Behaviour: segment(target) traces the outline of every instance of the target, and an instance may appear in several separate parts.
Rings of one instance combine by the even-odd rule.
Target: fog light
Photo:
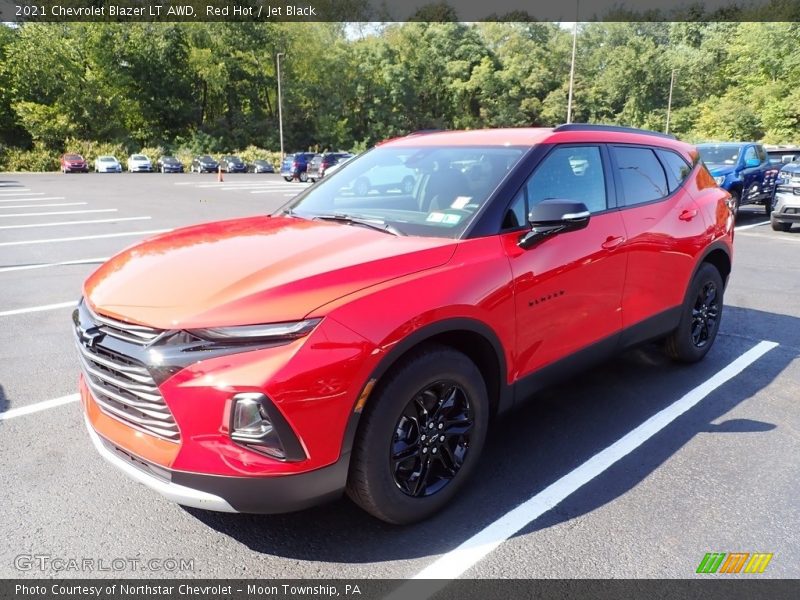
[[[273,428],[259,395],[258,397],[241,397],[237,398],[234,409],[232,433],[238,438],[249,439],[258,439],[270,433]]]
[[[305,457],[302,451],[298,452],[299,443],[278,410],[274,407],[266,396],[260,393],[243,393],[235,395],[230,426],[230,435],[232,440],[253,450],[281,460],[299,460]],[[287,452],[287,442],[290,446]]]

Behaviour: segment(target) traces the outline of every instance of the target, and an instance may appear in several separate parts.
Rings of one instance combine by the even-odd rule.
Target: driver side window
[[[503,229],[514,229],[527,224],[527,215],[533,206],[546,199],[567,199],[584,203],[592,214],[607,210],[606,184],[600,150],[599,146],[566,146],[554,148],[540,164],[517,195],[505,215],[502,226]]]
[[[745,152],[744,156],[744,160],[745,164],[749,161],[754,160],[758,160],[758,158],[755,147],[749,146]]]

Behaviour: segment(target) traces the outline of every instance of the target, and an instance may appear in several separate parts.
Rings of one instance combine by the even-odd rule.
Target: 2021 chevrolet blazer
[[[275,512],[296,510],[340,495],[344,491],[371,515],[396,524],[423,519],[450,503],[476,467],[491,419],[567,373],[645,341],[662,339],[668,355],[686,363],[700,360],[715,342],[731,263],[733,220],[727,193],[718,188],[692,146],[649,132],[614,127],[569,125],[558,127],[433,133],[392,140],[366,153],[307,190],[272,215],[211,223],[172,231],[126,249],[98,269],[85,283],[84,295],[73,317],[82,373],[79,385],[89,433],[98,452],[126,473],[181,504],[220,511]],[[357,183],[376,172],[400,168],[414,180],[364,191]]]

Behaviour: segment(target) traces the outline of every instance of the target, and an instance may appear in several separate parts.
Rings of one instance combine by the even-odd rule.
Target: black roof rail
[[[577,123],[561,124],[554,128],[554,132],[573,131],[601,131],[627,133],[631,133],[655,136],[676,140],[675,135],[648,130],[630,127],[611,125]]]

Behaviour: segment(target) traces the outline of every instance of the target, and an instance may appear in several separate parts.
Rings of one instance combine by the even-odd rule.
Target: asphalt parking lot
[[[788,233],[772,232],[759,208],[743,209],[736,232],[734,264],[720,334],[706,361],[691,367],[674,365],[649,345],[542,394],[536,401],[495,425],[474,483],[449,510],[417,526],[393,527],[369,517],[346,500],[296,514],[269,516],[216,514],[175,506],[124,476],[97,456],[85,431],[75,394],[78,371],[69,318],[85,277],[110,255],[151,234],[192,223],[270,212],[305,187],[270,175],[227,175],[223,184],[213,175],[124,174],[118,175],[0,175],[0,536],[0,578],[55,576],[319,578],[410,577],[418,574],[472,577],[691,578],[706,552],[766,552],[774,555],[762,577],[800,578],[800,410],[800,227]],[[45,555],[54,558],[191,559],[190,571],[139,571],[83,572],[19,568],[19,555]],[[695,402],[576,488],[564,487],[584,465],[653,417],[687,397]],[[747,364],[734,362],[756,346],[764,351]],[[507,513],[533,498],[530,512]],[[555,489],[557,498],[548,505],[542,491]]]

